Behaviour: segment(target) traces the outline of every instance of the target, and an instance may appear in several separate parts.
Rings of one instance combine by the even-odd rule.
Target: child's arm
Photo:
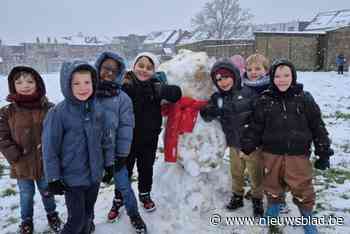
[[[181,98],[182,94],[180,87],[179,87],[175,85],[168,85],[164,84],[154,83],[154,88],[155,96],[170,102],[174,103],[178,101]]]
[[[128,96],[123,93],[122,93],[120,106],[119,107],[119,123],[117,132],[116,137],[116,151],[115,153],[117,157],[127,157],[130,151],[133,135],[133,129],[135,124],[134,121],[133,105],[131,100]]]
[[[261,139],[264,131],[265,125],[265,121],[264,102],[259,99],[253,103],[253,112],[250,121],[245,125],[243,127],[241,140],[242,150],[246,155],[248,155],[254,151],[261,145]]]
[[[19,159],[21,155],[21,150],[13,139],[12,140],[10,128],[8,121],[9,119],[8,107],[5,107],[0,110],[0,151],[4,156],[10,164],[12,164],[19,160]]]
[[[222,115],[222,111],[221,108],[218,107],[218,99],[220,98],[218,94],[213,94],[210,99],[207,105],[202,108],[201,107],[200,114],[204,121],[209,122],[217,118]]]
[[[330,146],[331,144],[331,140],[329,139],[329,135],[324,122],[322,118],[321,111],[318,105],[315,101],[311,94],[307,92],[305,92],[306,106],[306,108],[305,108],[308,121],[308,124],[312,133],[313,141],[315,148],[315,154],[321,157],[328,157],[334,154],[334,153]]]
[[[61,163],[60,156],[62,141],[63,141],[64,129],[60,114],[56,108],[52,108],[48,113],[44,121],[43,128],[42,136],[43,156],[44,173],[47,181],[50,182],[62,179],[61,176]]]

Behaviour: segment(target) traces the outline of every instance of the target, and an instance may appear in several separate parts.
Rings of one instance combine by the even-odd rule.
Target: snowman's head
[[[166,72],[169,83],[177,85],[181,87],[183,96],[190,97],[196,99],[208,99],[215,89],[210,77],[210,68],[214,61],[210,60],[206,53],[202,52],[194,52],[187,50],[180,50],[179,54],[177,55],[171,60],[162,64],[158,69]]]

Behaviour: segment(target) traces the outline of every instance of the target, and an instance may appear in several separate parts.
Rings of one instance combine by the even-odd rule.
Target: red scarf
[[[202,100],[197,100],[187,97],[182,97],[179,101],[173,104],[166,104],[162,106],[162,116],[168,116],[165,132],[164,143],[164,153],[166,162],[176,162],[177,158],[177,152],[178,136],[186,132],[188,133],[192,132],[196,122],[199,110],[208,103]]]
[[[26,108],[40,108],[42,105],[42,95],[38,92],[33,93],[35,94],[28,95],[24,95],[16,93],[14,94],[10,94],[8,95],[6,100],[9,102],[13,102],[17,104],[18,106]]]

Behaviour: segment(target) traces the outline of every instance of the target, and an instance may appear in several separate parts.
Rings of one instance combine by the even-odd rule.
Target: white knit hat
[[[135,58],[133,62],[133,64],[132,68],[133,70],[135,66],[137,61],[138,61],[140,57],[146,57],[148,58],[153,62],[154,66],[154,71],[156,72],[160,64],[160,62],[156,55],[152,53],[148,52],[141,52],[143,53],[139,53]]]

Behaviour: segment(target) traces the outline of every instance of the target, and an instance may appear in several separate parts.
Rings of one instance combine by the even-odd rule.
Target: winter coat
[[[42,126],[46,114],[53,104],[49,102],[45,96],[45,87],[41,76],[33,69],[29,67],[18,66],[11,70],[8,78],[10,95],[15,93],[13,76],[18,72],[25,71],[34,75],[42,95],[40,107],[36,108],[27,108],[20,105],[15,102],[5,106],[0,109],[0,151],[10,164],[11,169],[10,178],[37,180],[42,178],[44,174],[43,169],[41,140]]]
[[[322,119],[320,109],[310,93],[303,91],[303,87],[300,83],[291,87],[286,93],[279,92],[276,88],[271,88],[265,91],[255,104],[252,122],[249,125],[243,136],[242,141],[243,148],[252,148],[261,146],[262,150],[272,154],[287,155],[310,155],[310,148],[313,140],[315,147],[315,154],[321,156],[329,156],[330,148],[330,140],[324,123]]]
[[[208,105],[201,110],[200,113],[202,117],[205,121],[211,121],[215,119],[219,120],[222,126],[226,139],[228,146],[233,147],[240,148],[240,136],[245,124],[249,121],[249,118],[252,112],[252,101],[251,97],[253,96],[254,92],[253,90],[246,88],[242,88],[240,74],[238,69],[233,66],[230,62],[226,62],[218,61],[213,67],[211,72],[212,80],[216,69],[223,68],[223,67],[231,70],[235,74],[235,79],[233,87],[228,91],[224,91],[220,90],[217,84],[213,80],[219,91],[213,94],[210,99]],[[214,114],[213,110],[217,110],[218,114]]]
[[[126,73],[124,81],[122,88],[128,95],[131,99],[133,103],[134,112],[135,116],[135,123],[133,143],[137,145],[141,144],[148,143],[149,139],[158,139],[154,136],[158,136],[161,130],[162,119],[161,112],[161,100],[164,99],[171,102],[175,102],[181,98],[181,89],[176,86],[172,86],[161,84],[159,80],[152,77],[150,80],[144,81],[140,81],[132,71]],[[156,93],[155,86],[160,84],[165,89],[160,95]]]
[[[346,63],[346,57],[345,59],[344,55],[338,55],[336,58],[336,65],[338,66],[347,64]]]
[[[132,102],[128,95],[123,91],[121,90],[121,86],[123,78],[125,71],[125,64],[123,59],[118,55],[114,53],[108,52],[104,52],[98,58],[95,65],[99,75],[100,71],[100,68],[104,60],[108,58],[115,60],[119,65],[119,72],[116,76],[114,82],[119,86],[118,90],[117,95],[110,97],[98,97],[97,99],[102,105],[106,113],[108,125],[110,125],[115,133],[115,155],[118,156],[125,157],[129,154],[133,136],[134,120],[134,116]],[[98,79],[98,85],[101,80]],[[99,90],[99,84],[98,87]]]
[[[104,167],[113,165],[114,149],[113,141],[114,137],[111,130],[107,128],[105,122],[106,118],[102,106],[93,97],[86,101],[80,101],[73,96],[71,86],[72,74],[78,69],[83,67],[91,71],[94,85],[96,82],[96,73],[93,67],[84,62],[76,61],[72,63],[64,63],[61,70],[60,79],[62,92],[65,99],[50,110],[44,122],[44,129],[42,139],[45,176],[48,182],[60,179],[68,186],[88,186],[101,182]]]
[[[178,138],[180,134],[192,132],[196,122],[199,110],[205,105],[207,104],[207,101],[195,100],[191,98],[187,97],[182,97],[179,101],[173,104],[167,104],[163,105],[162,110],[162,114],[168,117],[166,124],[164,142],[164,154],[166,162],[176,162],[177,156],[177,148]]]

